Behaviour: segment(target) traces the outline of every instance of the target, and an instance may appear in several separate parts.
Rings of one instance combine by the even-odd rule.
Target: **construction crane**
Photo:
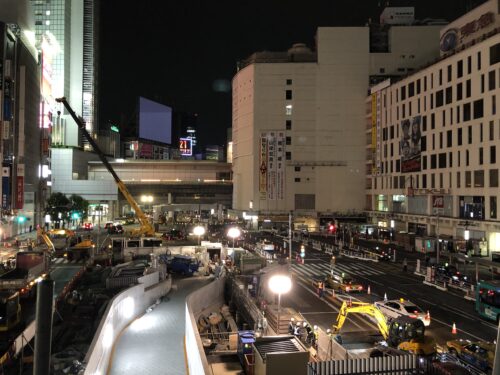
[[[436,353],[436,342],[431,338],[425,336],[425,328],[424,324],[421,320],[403,316],[393,319],[388,322],[382,312],[373,304],[361,302],[352,302],[348,303],[344,301],[339,312],[336,323],[333,327],[333,332],[338,333],[344,324],[349,313],[358,313],[367,315],[373,317],[377,323],[378,329],[389,346],[416,354],[423,355],[430,355]]]
[[[84,136],[97,154],[104,165],[113,177],[120,191],[135,212],[136,215],[140,224],[140,228],[132,231],[131,236],[155,236],[155,231],[148,218],[143,212],[128,190],[123,182],[118,176],[108,161],[106,157],[86,129],[84,121],[82,118],[78,117],[67,101],[65,97],[55,99],[57,102],[62,103],[71,116],[72,117]]]

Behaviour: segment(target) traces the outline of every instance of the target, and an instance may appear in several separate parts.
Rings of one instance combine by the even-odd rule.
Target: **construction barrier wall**
[[[171,278],[159,283],[159,272],[154,272],[138,279],[139,284],[129,288],[116,295],[109,303],[85,358],[86,366],[84,374],[87,375],[106,374],[108,369],[109,361],[115,341],[123,329],[134,320],[144,314],[147,308],[153,304],[157,299],[165,295],[170,291],[172,283]]]
[[[208,363],[198,330],[195,314],[198,313],[211,306],[218,301],[222,304],[224,301],[224,292],[225,278],[221,278],[215,280],[211,283],[192,293],[186,299],[186,311],[185,348],[189,370],[189,374],[203,375],[213,375],[212,370]]]

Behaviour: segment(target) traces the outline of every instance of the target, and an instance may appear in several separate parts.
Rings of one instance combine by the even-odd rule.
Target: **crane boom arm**
[[[148,219],[130,193],[121,179],[120,179],[95,141],[87,131],[83,120],[77,116],[67,101],[65,97],[55,99],[57,102],[62,103],[73,119],[74,120],[84,136],[97,154],[104,165],[113,177],[116,183],[118,188],[134,211],[139,221],[141,228],[137,234],[154,235],[155,231]]]
[[[339,332],[344,324],[348,314],[351,313],[359,313],[368,315],[374,317],[377,323],[378,329],[386,341],[389,336],[389,328],[387,324],[386,319],[382,312],[376,307],[373,304],[360,302],[352,302],[352,306],[349,306],[346,301],[344,301],[339,312],[337,319],[336,325],[333,326],[335,332]]]
[[[49,237],[45,231],[40,228],[37,231],[37,235],[42,239],[47,246],[50,252],[51,252],[55,253],[55,249],[54,245],[52,241]]]

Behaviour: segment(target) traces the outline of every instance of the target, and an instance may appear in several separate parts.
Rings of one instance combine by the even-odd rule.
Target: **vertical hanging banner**
[[[276,200],[276,172],[277,174],[276,167],[276,151],[277,141],[275,132],[270,132],[268,136],[268,196],[268,200]]]
[[[276,166],[277,186],[277,200],[284,200],[285,176],[285,132],[278,132],[277,135]]]
[[[2,209],[10,209],[10,167],[8,166],[3,166],[2,169]]]
[[[24,175],[25,171],[24,164],[18,164],[17,167],[16,191],[16,209],[22,209],[24,205]]]
[[[266,133],[261,133],[260,142],[260,147],[259,170],[259,191],[261,200],[265,200],[267,196],[267,170],[268,172],[267,163],[267,159],[268,147]]]

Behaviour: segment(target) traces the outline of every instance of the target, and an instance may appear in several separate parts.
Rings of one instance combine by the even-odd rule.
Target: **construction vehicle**
[[[73,119],[81,131],[83,135],[90,144],[99,157],[103,164],[113,177],[116,183],[118,188],[127,201],[135,212],[135,214],[141,226],[137,229],[132,230],[131,236],[135,237],[148,236],[154,236],[155,232],[154,228],[147,217],[141,209],[117,174],[112,167],[104,154],[100,149],[93,138],[91,136],[86,129],[84,120],[78,117],[67,101],[65,97],[55,99],[57,102],[62,103]]]
[[[37,230],[37,237],[42,239],[42,240],[46,245],[50,254],[55,254],[55,248],[54,244],[47,233],[43,230],[43,229],[39,228]]]
[[[333,333],[339,333],[346,320],[348,314],[353,313],[365,314],[375,319],[379,331],[389,346],[412,353],[420,355],[431,355],[436,353],[436,343],[432,338],[425,336],[425,325],[421,320],[403,316],[387,321],[383,313],[373,304],[361,302],[350,302],[344,301],[339,312],[336,323],[333,327]]]

